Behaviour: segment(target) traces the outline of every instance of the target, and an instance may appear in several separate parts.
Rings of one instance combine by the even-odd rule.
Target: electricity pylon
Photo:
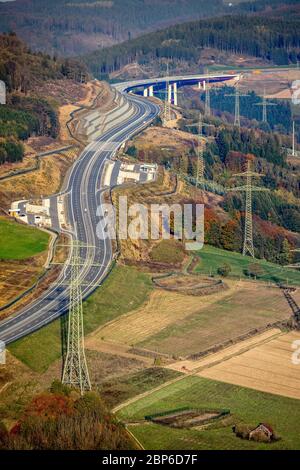
[[[80,249],[81,245],[79,241],[75,240],[72,243],[72,248],[71,257],[69,261],[70,271],[70,288],[68,324],[67,352],[63,372],[62,383],[73,386],[80,389],[81,395],[86,391],[91,390],[91,385],[84,347],[84,333],[83,320],[82,293],[80,277],[80,268],[83,264],[80,255]]]
[[[294,157],[296,155],[295,148],[295,122],[293,119],[292,128],[292,156]]]
[[[235,89],[235,93],[233,94],[228,94],[225,96],[234,97],[235,97],[235,113],[234,126],[238,127],[240,130],[241,125],[240,120],[240,97],[246,97],[249,95],[242,95],[240,92],[239,85],[237,84]]]
[[[244,257],[248,253],[254,258],[253,229],[252,201],[252,193],[259,191],[267,191],[267,189],[265,188],[254,186],[252,184],[252,177],[260,177],[264,175],[251,171],[251,163],[249,159],[247,163],[247,168],[246,172],[240,173],[233,175],[239,177],[246,177],[246,185],[233,188],[229,188],[228,191],[232,191],[236,192],[239,191],[243,191],[246,193],[245,214],[245,229],[244,234],[243,255]]]
[[[169,80],[169,65],[167,62],[166,82],[165,98],[164,103],[164,110],[163,117],[162,121],[163,121],[164,128],[171,119],[171,109],[170,105],[171,97],[171,92]]]
[[[214,127],[213,125],[207,124],[203,122],[201,113],[199,113],[199,119],[198,123],[188,125],[185,127],[193,127],[198,126],[198,130],[197,157],[196,182],[196,187],[198,187],[199,183],[204,181],[205,177],[204,175],[205,169],[205,165],[203,155],[203,148],[201,144],[201,141],[203,137],[203,126],[208,127]]]
[[[267,111],[267,107],[270,106],[276,106],[276,103],[273,103],[267,102],[266,94],[266,90],[264,89],[263,99],[262,103],[257,103],[254,105],[258,106],[262,106],[262,122],[268,123]]]

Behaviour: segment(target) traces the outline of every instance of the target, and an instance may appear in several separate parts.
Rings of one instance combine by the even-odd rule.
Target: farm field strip
[[[101,327],[93,333],[94,345],[96,340],[129,345],[136,345],[141,348],[170,355],[178,355],[184,357],[206,350],[227,340],[233,340],[248,333],[255,328],[261,328],[279,321],[287,320],[291,315],[291,310],[281,290],[267,287],[260,283],[226,280],[230,288],[208,296],[190,296],[185,294],[155,289],[144,305]],[[300,299],[298,291],[294,295],[295,300]]]
[[[183,294],[170,292],[161,290],[156,290],[151,294],[150,299],[143,307],[124,316],[112,323],[99,329],[96,334],[107,340],[111,340],[128,344],[136,344],[157,333],[166,327],[195,313],[200,311],[215,301],[219,300],[231,295],[231,293],[235,288],[236,283],[232,283],[231,289],[222,291],[222,292],[205,297],[189,296]]]
[[[209,304],[205,308],[174,323],[142,342],[138,346],[172,355],[179,355],[185,357],[208,349],[217,345],[221,345],[228,340],[233,340],[247,334],[252,330],[262,328],[271,324],[289,319],[292,312],[280,289],[272,290],[258,283],[257,284],[240,281],[234,295],[230,294],[225,297]],[[190,302],[187,297],[186,303]],[[243,289],[246,283],[247,288]]]
[[[227,383],[256,390],[267,393],[272,394],[288,397],[289,398],[300,399],[300,393],[299,388],[289,387],[283,384],[279,384],[270,381],[268,382],[265,381],[265,376],[261,377],[256,380],[250,377],[239,374],[234,374],[233,372],[215,371],[208,370],[198,375],[202,377]]]
[[[248,351],[200,371],[197,375],[204,377],[250,388],[266,392],[287,396],[287,397],[300,399],[300,366],[292,363],[292,344],[296,339],[300,340],[300,333],[294,332],[284,334],[269,341],[263,344],[257,345]]]
[[[207,356],[198,360],[185,360],[176,362],[169,365],[168,366],[170,369],[182,371],[183,367],[188,371],[195,371],[203,367],[208,367],[214,364],[228,359],[233,356],[240,354],[245,351],[251,348],[264,341],[267,341],[283,333],[278,329],[271,329],[262,333],[250,338],[223,349],[218,352],[210,354]]]

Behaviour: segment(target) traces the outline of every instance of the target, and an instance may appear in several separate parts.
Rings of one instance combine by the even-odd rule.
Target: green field
[[[250,263],[256,263],[260,265],[264,271],[264,273],[258,280],[277,283],[278,282],[282,282],[286,283],[287,281],[291,284],[300,285],[300,271],[298,271],[280,266],[263,260],[255,259],[255,260],[248,256],[242,256],[241,254],[216,248],[206,244],[203,249],[196,254],[199,256],[199,263],[196,267],[196,272],[208,275],[210,274],[217,275],[217,270],[222,264],[227,263],[231,266],[231,270],[230,277],[236,277],[247,278],[247,274],[244,274]]]
[[[160,367],[152,367],[140,371],[123,375],[118,377],[101,382],[100,387],[100,392],[102,397],[108,406],[112,408],[120,403],[124,402],[132,397],[152,389],[181,375],[181,373],[173,370]]]
[[[227,409],[231,410],[231,416],[222,421],[218,421],[203,430],[189,429],[179,430],[156,424],[145,424],[129,426],[130,431],[136,436],[146,449],[198,449],[202,450],[219,449],[232,450],[245,449],[300,449],[300,401],[260,392],[253,390],[197,377],[189,377],[176,382],[133,403],[118,412],[118,417],[127,422],[143,419],[145,415],[186,407],[192,407],[210,409]],[[237,438],[232,431],[232,426],[237,423],[243,423],[254,427],[262,421],[270,424],[281,438],[280,441],[269,444],[258,443]]]
[[[152,288],[150,276],[140,272],[134,268],[130,267],[116,267],[102,286],[96,290],[94,294],[84,303],[84,326],[86,335],[91,332],[101,325],[121,315],[137,308],[146,300]],[[34,370],[38,372],[42,372],[46,371],[50,364],[61,357],[63,344],[61,339],[66,333],[66,323],[65,317],[55,321],[38,331],[17,341],[9,346],[9,350],[18,358]]]
[[[3,217],[0,217],[0,238],[1,242],[0,247],[0,259],[5,260],[21,260],[29,258],[46,250],[48,245],[49,235],[42,231],[35,228],[18,223]]]

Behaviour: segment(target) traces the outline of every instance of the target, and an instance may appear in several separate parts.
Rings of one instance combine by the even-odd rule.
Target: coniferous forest
[[[84,59],[92,72],[98,76],[105,75],[117,70],[130,63],[135,62],[145,65],[157,60],[166,59],[176,62],[182,61],[188,64],[200,64],[200,55],[203,48],[213,48],[228,53],[248,55],[265,60],[276,65],[285,65],[296,62],[300,57],[300,39],[299,35],[300,19],[291,19],[285,20],[263,17],[235,16],[226,16],[222,17],[181,24],[125,42],[103,50],[96,51],[88,55]]]

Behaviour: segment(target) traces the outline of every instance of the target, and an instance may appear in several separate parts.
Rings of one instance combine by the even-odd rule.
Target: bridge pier
[[[177,106],[178,104],[178,97],[177,88],[177,84],[176,81],[173,85],[173,89],[174,105]]]
[[[169,84],[168,87],[168,103],[170,103],[171,105],[172,101],[172,85]]]

